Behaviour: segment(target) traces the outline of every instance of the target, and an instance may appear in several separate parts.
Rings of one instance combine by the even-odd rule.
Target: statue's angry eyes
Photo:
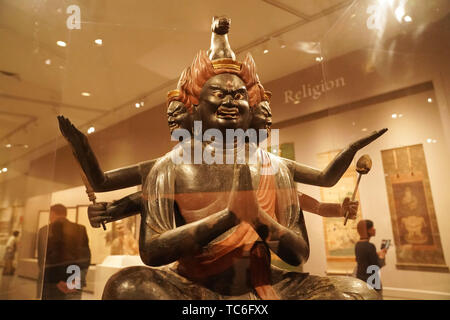
[[[226,97],[226,96],[230,96],[234,100],[248,100],[248,97],[247,92],[245,89],[233,90],[225,90],[221,88],[213,87],[212,90],[212,94],[216,97],[220,99],[222,99]]]

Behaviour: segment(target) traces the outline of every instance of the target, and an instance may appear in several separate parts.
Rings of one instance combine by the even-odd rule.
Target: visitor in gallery
[[[357,265],[356,270],[356,277],[364,281],[378,292],[381,297],[382,295],[382,286],[378,270],[385,265],[385,256],[387,251],[386,247],[377,252],[375,245],[369,242],[371,237],[376,236],[376,230],[372,221],[370,220],[361,220],[357,225],[357,230],[360,236],[360,240],[355,244],[355,253]]]
[[[15,269],[13,265],[14,260],[16,251],[17,251],[18,241],[19,231],[14,231],[13,233],[8,240],[5,248],[4,261],[4,268],[2,274],[5,275],[14,275]]]
[[[39,267],[38,292],[38,298],[42,292],[42,300],[81,300],[82,288],[86,286],[86,276],[88,268],[90,264],[91,255],[88,237],[84,226],[71,222],[67,218],[67,210],[65,206],[61,204],[55,204],[50,209],[50,224],[41,228],[38,235],[38,261]]]

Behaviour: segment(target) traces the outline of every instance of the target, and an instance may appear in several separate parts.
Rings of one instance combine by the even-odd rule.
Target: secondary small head
[[[167,111],[168,122],[170,133],[172,134],[174,130],[179,129],[186,129],[192,132],[193,122],[193,115],[186,107],[182,102],[175,100],[170,102]]]

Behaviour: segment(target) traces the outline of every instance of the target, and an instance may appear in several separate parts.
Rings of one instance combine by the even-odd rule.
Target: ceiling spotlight
[[[263,53],[266,54],[270,51],[268,49],[264,49]]]
[[[367,128],[362,128],[362,131],[365,132],[367,131]]]
[[[140,108],[141,104],[140,106],[140,103],[135,103],[135,107],[138,108]]]
[[[96,131],[95,130],[95,129],[92,125],[87,131],[88,134],[90,134]]]
[[[3,169],[2,167],[2,172],[7,172],[8,170],[5,166]]]
[[[93,42],[95,42],[95,44],[100,45],[98,46],[102,45],[102,39],[97,39]]]
[[[438,141],[435,139],[433,139],[432,142],[435,143]]]
[[[5,145],[6,148],[11,148],[12,146],[12,145],[8,143],[8,144]]]
[[[316,56],[315,61],[319,62],[323,61],[323,57],[319,56],[321,57],[317,57]]]
[[[400,118],[403,117],[403,114],[398,114],[399,119]]]
[[[280,46],[282,49],[286,48],[286,46],[287,45],[283,44]]]
[[[87,97],[91,95],[89,92],[82,92],[81,94],[82,96],[86,96]]]
[[[404,7],[400,6],[396,8],[394,12],[396,18],[398,22],[401,22],[402,18],[404,19],[406,18],[405,16],[405,12]]]
[[[395,119],[399,116],[395,113],[390,116],[394,119]]]
[[[142,106],[144,106],[144,101],[141,101],[140,104]]]
[[[56,42],[58,46],[62,47],[66,47],[67,44],[63,41],[58,41]]]
[[[432,103],[433,101],[433,99],[431,98],[429,98],[427,99],[428,103]]]
[[[46,59],[45,62],[46,65],[50,65],[51,64],[51,60],[50,59]]]
[[[429,137],[427,140],[427,143],[431,143],[432,141],[431,137],[430,139]]]
[[[406,16],[402,19],[406,22],[412,22],[412,18],[411,17],[407,15],[408,16]]]

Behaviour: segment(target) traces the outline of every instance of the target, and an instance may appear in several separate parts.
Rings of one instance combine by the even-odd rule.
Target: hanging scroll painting
[[[430,184],[423,146],[420,144],[381,151],[387,189],[397,258],[397,269],[428,271],[448,272],[449,270],[445,262],[435,212]]]

